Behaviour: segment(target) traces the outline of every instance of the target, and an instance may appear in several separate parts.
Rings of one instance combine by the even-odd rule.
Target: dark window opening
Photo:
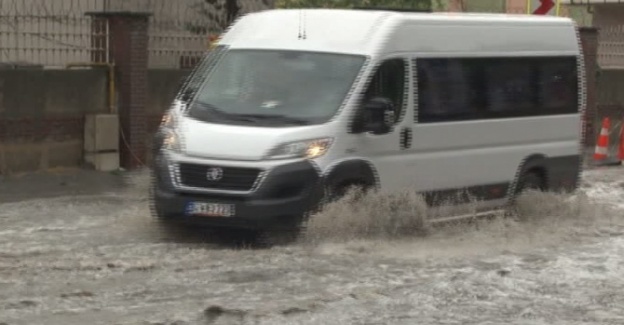
[[[417,108],[416,120],[421,123],[444,122],[483,119],[555,115],[560,114],[572,114],[578,112],[578,98],[577,61],[576,57],[531,57],[527,58],[425,58],[416,60],[418,85]]]

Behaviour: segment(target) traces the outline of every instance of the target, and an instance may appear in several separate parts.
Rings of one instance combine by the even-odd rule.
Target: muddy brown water
[[[521,220],[500,219],[468,225],[445,227],[424,232],[408,231],[420,223],[408,217],[427,213],[415,197],[395,198],[393,214],[386,213],[383,197],[371,198],[355,207],[337,205],[317,216],[300,243],[264,249],[243,249],[201,240],[173,241],[166,239],[148,215],[145,174],[131,175],[122,180],[116,175],[75,172],[4,179],[0,187],[0,324],[20,325],[61,324],[437,324],[624,324],[624,169],[618,168],[585,172],[583,187],[577,196],[534,194],[523,198],[520,207]]]

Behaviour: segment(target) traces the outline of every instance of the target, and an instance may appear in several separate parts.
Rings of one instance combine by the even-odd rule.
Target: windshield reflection
[[[308,52],[261,50],[230,50],[223,57],[217,66],[207,76],[189,110],[189,117],[214,123],[235,124],[253,124],[267,126],[307,125],[324,123],[332,117],[342,104],[365,60],[362,56]]]

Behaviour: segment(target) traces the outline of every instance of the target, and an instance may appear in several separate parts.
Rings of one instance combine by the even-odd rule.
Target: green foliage
[[[365,7],[381,7],[404,8],[426,10],[430,10],[432,7],[432,0],[276,0],[276,8],[342,8]]]

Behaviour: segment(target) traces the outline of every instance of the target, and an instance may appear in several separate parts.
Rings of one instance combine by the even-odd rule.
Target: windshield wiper
[[[195,101],[195,103],[194,104],[205,110],[206,110],[212,113],[217,113],[223,115],[231,115],[226,112],[223,111],[216,106],[212,104],[204,102],[199,101]]]
[[[236,114],[229,113],[222,110],[216,106],[212,104],[204,102],[198,101],[193,102],[193,109],[191,109],[188,115],[193,118],[203,121],[208,122],[212,121],[219,120],[223,122],[230,121],[236,121],[248,123],[254,122],[255,120],[248,118],[244,118],[240,117]]]
[[[235,114],[235,116],[249,120],[269,120],[279,122],[290,123],[298,125],[309,125],[310,123],[309,121],[302,119],[291,117],[285,115],[277,114]]]
[[[222,118],[234,121],[248,122],[265,121],[283,122],[284,123],[299,125],[308,125],[311,123],[309,121],[288,116],[279,114],[242,114],[232,113],[226,112],[220,109],[216,106],[212,104],[204,102],[196,101],[195,104],[200,108],[206,112],[210,114],[214,114]]]

